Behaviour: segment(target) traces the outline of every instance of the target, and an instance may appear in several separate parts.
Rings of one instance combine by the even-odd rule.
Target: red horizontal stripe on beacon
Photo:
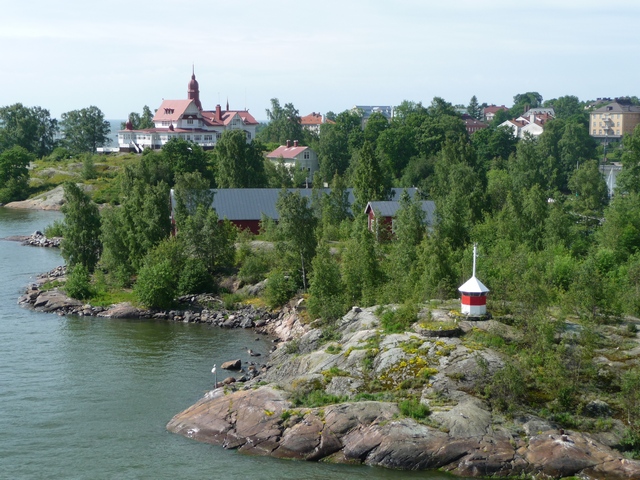
[[[466,305],[475,306],[479,306],[486,305],[486,296],[472,296],[462,295],[461,302],[462,304]]]

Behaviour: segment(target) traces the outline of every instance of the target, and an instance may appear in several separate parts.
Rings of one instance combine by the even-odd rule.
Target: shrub
[[[93,295],[94,291],[91,285],[91,279],[87,267],[79,263],[72,268],[68,274],[64,289],[69,296],[76,299],[84,300],[89,298]]]
[[[238,274],[239,279],[248,284],[254,284],[263,280],[266,276],[271,266],[270,256],[270,252],[256,252],[254,253],[249,253],[243,256],[242,262]]]
[[[416,399],[408,399],[399,402],[398,405],[401,414],[407,417],[412,418],[416,420],[421,420],[425,418],[431,414],[430,410],[428,406],[422,403]]]
[[[316,389],[304,394],[298,393],[294,394],[291,401],[294,406],[303,406],[311,408],[332,404],[340,403],[345,401],[349,398],[345,396],[338,396],[326,393],[324,390]]]
[[[56,237],[64,237],[64,222],[61,220],[56,220],[45,228],[44,231],[45,236],[49,238]]]
[[[412,323],[417,321],[418,308],[417,305],[411,304],[406,304],[399,307],[395,310],[387,310],[382,312],[380,319],[383,330],[387,333],[402,333],[408,330]]]
[[[215,288],[214,282],[204,263],[194,258],[188,258],[185,262],[182,271],[181,270],[178,286],[178,291],[181,295],[213,292]]]
[[[266,303],[272,308],[284,305],[295,293],[297,289],[294,281],[280,270],[275,270],[268,277],[263,296]]]
[[[171,264],[168,259],[158,263],[146,263],[140,270],[137,281],[134,287],[134,291],[139,301],[144,305],[148,307],[169,308],[173,303],[177,290],[175,279],[175,272],[171,269]]]

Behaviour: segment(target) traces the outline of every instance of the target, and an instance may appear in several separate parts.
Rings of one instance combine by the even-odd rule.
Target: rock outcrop
[[[530,414],[510,419],[492,410],[484,400],[472,393],[505,364],[498,354],[489,349],[477,349],[457,337],[438,338],[411,332],[383,335],[373,309],[353,309],[338,325],[332,341],[326,342],[322,331],[300,324],[292,311],[273,322],[272,330],[282,329],[289,341],[281,343],[261,375],[239,387],[216,388],[196,404],[173,418],[167,426],[169,430],[195,439],[248,453],[291,459],[367,464],[400,469],[441,469],[464,477],[532,475],[542,478],[558,478],[575,475],[581,478],[607,479],[640,478],[640,462],[628,460],[592,435],[575,431],[564,431],[551,422]],[[430,407],[430,415],[418,420],[409,417],[398,401],[385,401],[384,394],[401,391],[415,403]],[[335,395],[328,405],[312,408],[307,406],[312,394]],[[466,323],[464,329],[474,328],[473,323]]]

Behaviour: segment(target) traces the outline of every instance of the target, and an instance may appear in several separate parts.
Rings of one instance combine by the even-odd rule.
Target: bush
[[[280,270],[275,270],[268,276],[266,285],[263,296],[266,303],[272,308],[282,306],[296,293],[297,289],[294,281]]]
[[[91,285],[91,278],[87,267],[79,263],[72,268],[68,274],[64,289],[67,294],[68,295],[73,298],[83,300],[90,298],[93,294],[94,290]]]
[[[259,252],[254,252],[243,255],[242,263],[238,273],[239,279],[248,284],[254,284],[263,280],[266,276],[271,266],[270,257],[269,252],[257,251]]]
[[[323,390],[316,389],[304,394],[297,393],[293,395],[291,401],[294,406],[303,406],[313,408],[333,404],[340,403],[348,400],[348,397],[344,396],[338,396],[327,393]]]
[[[171,264],[168,259],[158,263],[146,263],[140,270],[137,281],[134,287],[134,292],[140,303],[148,307],[167,308],[171,307],[177,292],[177,287],[175,281],[175,272],[171,269]]]
[[[380,317],[382,329],[387,333],[402,333],[408,330],[411,325],[417,320],[418,309],[417,305],[411,304],[406,304],[399,307],[395,310],[387,310],[382,313]]]
[[[412,418],[416,420],[421,420],[429,416],[431,412],[428,406],[422,403],[416,399],[409,399],[398,402],[398,406],[401,414],[407,417]]]
[[[181,270],[178,286],[178,291],[179,295],[206,293],[214,292],[215,288],[214,282],[204,263],[194,258],[188,258],[185,262],[182,271]]]
[[[49,238],[56,237],[64,237],[64,222],[61,220],[56,220],[45,228],[44,231],[45,236]]]

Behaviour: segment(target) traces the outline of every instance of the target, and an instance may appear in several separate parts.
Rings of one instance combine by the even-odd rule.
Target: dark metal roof
[[[394,218],[400,207],[400,201],[374,201],[368,203],[365,212],[368,212],[372,210],[379,213],[382,217],[389,217]],[[435,203],[432,201],[421,201],[420,205],[425,214],[425,223],[432,226],[435,213]]]
[[[233,221],[248,220],[260,220],[263,214],[275,220],[279,220],[276,204],[281,189],[273,188],[231,188],[229,189],[214,189],[214,198],[212,206],[221,219],[226,218]],[[399,198],[405,189],[412,199],[417,192],[417,188],[392,188],[392,198]],[[299,192],[301,196],[311,199],[313,189],[287,189],[291,192]],[[353,205],[355,199],[352,188],[347,189],[349,205]],[[332,191],[328,188],[318,189],[327,195]],[[172,207],[175,204],[172,190]]]

